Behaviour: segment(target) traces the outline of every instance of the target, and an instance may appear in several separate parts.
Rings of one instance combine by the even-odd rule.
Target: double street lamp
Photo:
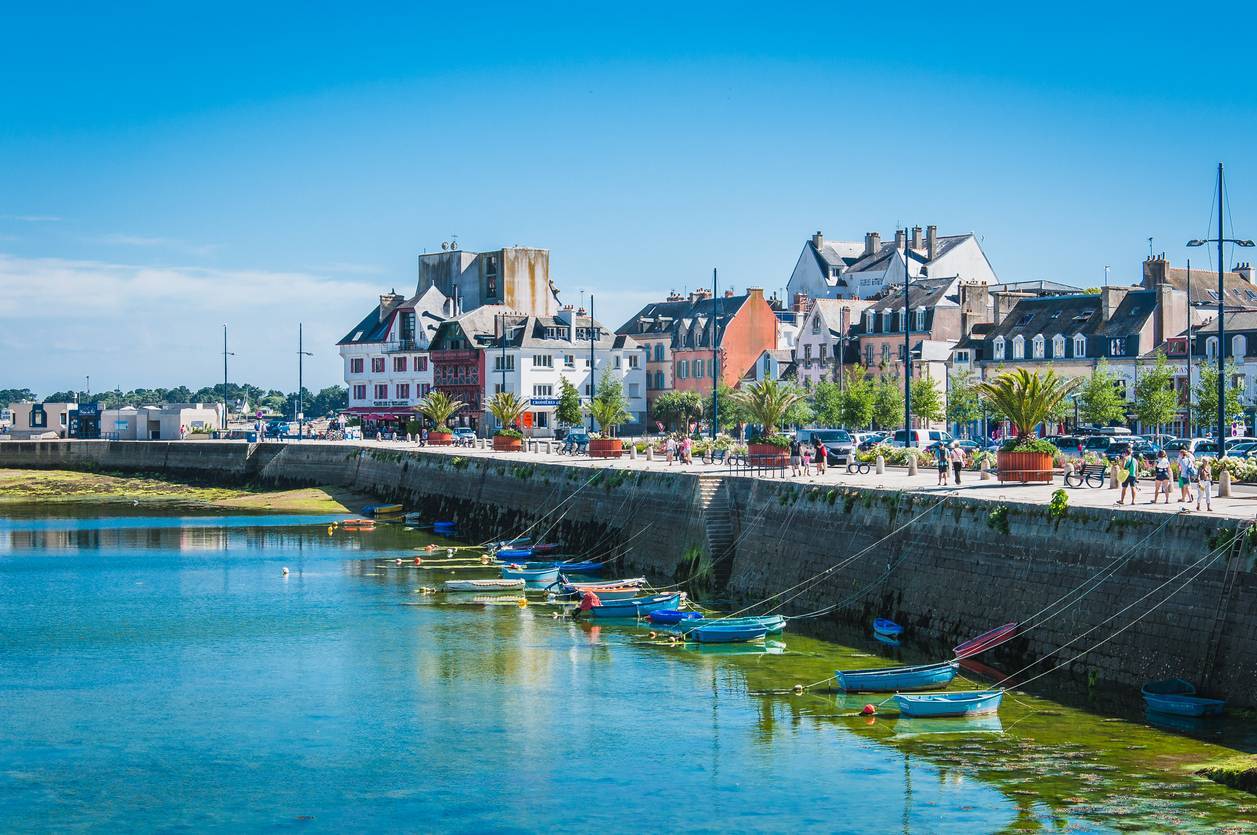
[[[1217,171],[1218,217],[1218,233],[1215,239],[1194,239],[1186,243],[1187,247],[1201,247],[1209,243],[1217,243],[1218,296],[1217,405],[1217,440],[1219,457],[1223,457],[1226,451],[1225,444],[1226,407],[1225,396],[1226,387],[1225,368],[1225,323],[1224,244],[1229,243],[1246,248],[1254,247],[1254,241],[1247,239],[1226,238],[1224,231],[1224,187],[1223,164],[1219,162]],[[1190,365],[1188,378],[1190,384]],[[1190,297],[1188,303],[1190,308]]]

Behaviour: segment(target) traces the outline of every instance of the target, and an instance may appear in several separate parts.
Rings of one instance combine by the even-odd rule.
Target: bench
[[[1065,486],[1076,487],[1081,487],[1084,483],[1088,486],[1094,488],[1104,487],[1108,479],[1109,466],[1105,464],[1085,464],[1065,476],[1064,480]]]
[[[710,452],[709,462],[714,465],[718,465],[724,463],[727,455],[727,449],[717,449]]]

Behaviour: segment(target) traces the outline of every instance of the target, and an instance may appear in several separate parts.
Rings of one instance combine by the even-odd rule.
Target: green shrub
[[[1010,452],[1041,453],[1055,456],[1059,454],[1058,448],[1050,442],[1043,439],[1027,437],[1020,440],[1016,439],[1010,439],[1001,444],[1001,451]]]
[[[987,521],[988,527],[1005,535],[1009,533],[1010,529],[1008,519],[1008,507],[1001,505],[995,508],[989,515]]]
[[[1048,507],[1047,514],[1049,519],[1058,522],[1067,514],[1069,501],[1068,493],[1063,488],[1058,488],[1052,494]]]
[[[523,433],[518,430],[517,430],[508,427],[499,429],[495,432],[495,436],[504,437],[523,440],[524,436]]]

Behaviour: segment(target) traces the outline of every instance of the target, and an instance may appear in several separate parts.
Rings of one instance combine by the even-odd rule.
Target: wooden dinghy
[[[445,580],[444,587],[446,591],[519,591],[525,588],[527,582],[523,579],[491,579]]]
[[[1002,701],[1004,690],[984,691],[960,691],[932,694],[896,694],[894,698],[902,714],[911,717],[947,717],[960,716],[964,717],[997,712]]]
[[[957,674],[959,663],[954,661],[926,665],[904,666],[858,670],[836,670],[835,681],[840,689],[850,692],[890,692],[932,690],[947,687]]]

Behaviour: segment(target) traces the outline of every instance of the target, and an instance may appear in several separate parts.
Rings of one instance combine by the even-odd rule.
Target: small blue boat
[[[453,531],[456,527],[456,522],[452,521],[438,521],[433,523],[433,529],[438,532],[443,531]]]
[[[600,619],[611,618],[639,618],[662,609],[675,609],[679,607],[683,596],[679,593],[671,593],[637,597],[619,600],[604,601],[601,606],[596,606],[588,611],[589,616]]]
[[[1189,717],[1219,716],[1223,714],[1225,709],[1225,700],[1203,698],[1196,696],[1196,689],[1192,683],[1181,678],[1146,683],[1141,691],[1148,709],[1153,712]]]
[[[780,615],[767,615],[763,616],[751,616],[720,618],[711,618],[709,623],[717,623],[729,626],[743,626],[764,627],[768,634],[778,634],[785,630],[786,618]]]
[[[499,549],[495,554],[495,558],[501,561],[511,561],[515,560],[526,559],[534,555],[531,548],[511,547]]]
[[[582,574],[593,574],[600,573],[603,567],[601,563],[589,561],[581,562],[535,561],[529,561],[529,567],[551,567],[556,568],[565,573]]]
[[[742,643],[764,639],[768,631],[765,626],[754,624],[727,624],[721,621],[714,621],[709,623],[700,622],[693,628],[687,628],[684,634],[687,639],[704,643]]]
[[[970,716],[997,712],[1001,703],[1004,691],[1000,690],[988,691],[958,691],[943,693],[906,695],[897,693],[894,698],[903,716],[918,717]]]
[[[683,621],[694,621],[703,619],[703,614],[695,611],[686,611],[665,609],[661,609],[648,614],[648,619],[652,623],[658,625],[673,625],[681,623]]]
[[[531,583],[549,583],[558,579],[558,568],[537,568],[513,566],[503,566],[500,570],[500,576],[504,579],[522,579]]]
[[[946,687],[957,674],[959,662],[951,661],[926,665],[906,666],[860,670],[839,670],[835,672],[835,680],[839,688],[851,692],[889,692],[931,690]]]
[[[875,634],[894,639],[899,637],[903,631],[903,627],[888,619],[882,618],[878,618],[873,621],[873,627]]]

